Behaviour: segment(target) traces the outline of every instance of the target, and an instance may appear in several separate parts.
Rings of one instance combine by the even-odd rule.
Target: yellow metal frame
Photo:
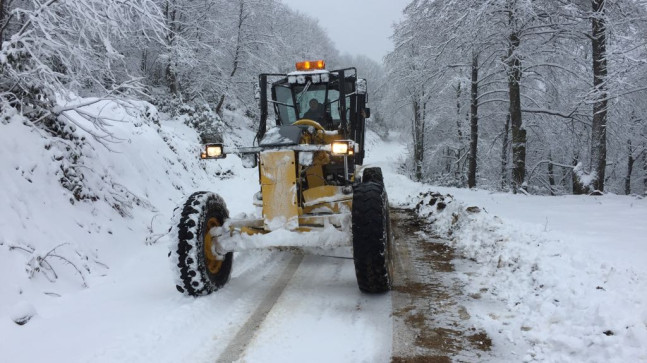
[[[259,177],[261,186],[262,202],[262,219],[230,220],[229,225],[231,234],[236,232],[250,235],[268,233],[274,230],[283,228],[294,231],[303,232],[312,231],[330,224],[340,229],[345,218],[349,217],[352,205],[352,194],[344,194],[343,187],[327,185],[323,174],[323,166],[331,163],[331,157],[327,151],[314,151],[312,164],[308,166],[296,165],[297,152],[293,150],[266,150],[259,153]],[[342,140],[342,136],[334,132],[326,131],[318,122],[308,119],[295,121],[294,125],[313,126],[317,132],[304,134],[299,144],[332,144],[333,141]],[[302,190],[301,206],[297,195],[298,185],[297,177],[305,172],[308,189]]]
[[[295,152],[291,150],[275,150],[273,151],[265,151],[260,154],[261,182],[261,190],[263,201],[263,216],[265,220],[264,228],[268,230],[272,230],[281,228],[294,229],[298,227],[298,221],[299,209],[297,203],[296,169],[295,156]]]

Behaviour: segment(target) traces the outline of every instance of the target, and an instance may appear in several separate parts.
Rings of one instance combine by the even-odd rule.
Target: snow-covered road
[[[141,272],[134,262],[130,271],[123,270],[104,283],[77,295],[62,298],[54,305],[39,310],[40,317],[20,328],[8,320],[2,330],[13,332],[1,340],[2,354],[10,362],[34,362],[46,357],[49,362],[225,362],[238,360],[252,362],[340,361],[367,362],[389,361],[391,349],[391,301],[389,295],[372,296],[363,294],[357,289],[352,260],[344,258],[276,252],[253,251],[237,254],[231,280],[225,287],[212,295],[195,299],[182,296],[172,286],[173,277],[166,261],[158,261],[159,268]],[[38,342],[37,349],[28,349],[27,341]],[[150,255],[136,257],[151,259]]]
[[[390,355],[390,300],[388,295],[373,297],[362,295],[356,287],[352,260],[319,256],[305,256],[288,252],[249,252],[238,254],[233,275],[229,283],[215,294],[197,299],[176,296],[178,292],[167,289],[168,300],[176,302],[158,316],[150,316],[150,321],[137,319],[125,327],[125,331],[105,340],[105,348],[80,361],[109,362],[121,361],[126,362],[211,362],[250,361],[277,362],[309,360],[327,362],[347,359],[353,361],[386,361]],[[172,277],[162,272],[161,276]]]

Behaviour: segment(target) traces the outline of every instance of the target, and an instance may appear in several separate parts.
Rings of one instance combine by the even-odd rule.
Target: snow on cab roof
[[[286,74],[289,76],[294,75],[305,75],[318,74],[322,74],[327,73],[325,74],[331,73],[327,70],[312,70],[308,71],[294,71]]]

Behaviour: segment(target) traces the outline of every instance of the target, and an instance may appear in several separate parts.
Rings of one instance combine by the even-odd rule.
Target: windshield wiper
[[[300,104],[302,97],[305,95],[309,88],[312,83],[310,80],[308,80],[303,90],[297,99],[297,104]]]

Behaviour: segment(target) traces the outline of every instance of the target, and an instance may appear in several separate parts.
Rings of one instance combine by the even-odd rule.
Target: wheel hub
[[[204,247],[205,263],[207,268],[211,274],[217,274],[220,270],[222,266],[223,260],[221,257],[214,253],[214,245],[217,241],[217,237],[212,236],[210,232],[212,228],[222,226],[216,218],[210,218],[207,222],[207,227],[205,228],[204,243]]]

